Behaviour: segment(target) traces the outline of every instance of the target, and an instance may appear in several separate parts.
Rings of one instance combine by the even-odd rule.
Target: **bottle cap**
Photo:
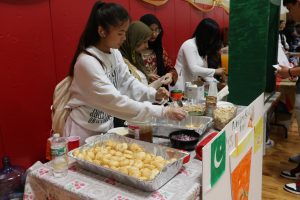
[[[215,96],[216,97],[218,92],[217,85],[217,83],[213,81],[209,83],[209,88],[207,97],[208,96]]]

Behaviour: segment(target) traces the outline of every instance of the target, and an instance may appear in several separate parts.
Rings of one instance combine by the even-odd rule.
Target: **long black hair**
[[[197,49],[198,49],[198,52],[201,57],[205,58],[205,56],[217,54],[220,49],[221,45],[221,35],[219,26],[213,19],[209,18],[204,18],[198,25],[193,35],[193,37],[195,37]]]
[[[98,27],[101,26],[105,31],[109,32],[109,28],[112,26],[115,27],[120,25],[130,19],[128,12],[121,5],[113,3],[105,3],[101,1],[97,1],[94,5],[92,9],[85,28],[81,36],[75,53],[70,67],[69,76],[74,76],[74,67],[78,57],[80,53],[82,53],[88,47],[96,44],[100,41],[100,37],[98,33]]]
[[[297,3],[297,0],[283,0],[283,5],[290,4],[288,3],[295,4]]]
[[[158,35],[155,41],[151,42],[152,41],[148,41],[149,48],[153,50],[156,56],[157,64],[157,74],[160,76],[162,76],[166,74],[164,62],[163,57],[163,48],[162,44],[163,30],[162,26],[160,22],[156,16],[152,14],[144,14],[140,19],[140,21],[149,26],[153,25],[151,24],[156,24],[161,31]]]

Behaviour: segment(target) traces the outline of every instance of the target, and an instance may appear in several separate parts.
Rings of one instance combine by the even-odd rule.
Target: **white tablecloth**
[[[24,197],[24,200],[34,199],[41,200],[47,199],[52,200],[98,199],[101,200],[191,200],[200,199],[202,164],[199,160],[192,159],[189,163],[185,164],[179,173],[165,185],[155,192],[144,192],[117,182],[113,180],[82,169],[75,163],[68,169],[68,175],[62,178],[55,178],[51,173],[51,169],[48,163],[44,164],[40,162],[36,162],[33,166],[29,168],[29,172],[26,181]]]

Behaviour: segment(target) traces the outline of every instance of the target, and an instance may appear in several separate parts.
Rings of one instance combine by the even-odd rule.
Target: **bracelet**
[[[289,68],[288,71],[290,77],[293,77],[291,73],[291,68]]]

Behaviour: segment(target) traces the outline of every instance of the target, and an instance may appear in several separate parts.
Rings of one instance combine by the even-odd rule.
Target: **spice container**
[[[152,143],[153,139],[152,141],[153,135],[152,126],[148,124],[136,123],[128,123],[128,137],[135,139]]]
[[[209,87],[208,95],[206,97],[206,116],[212,117],[217,104],[217,94],[218,92],[217,87],[217,83],[215,82],[210,82]]]
[[[171,94],[172,101],[175,101],[182,100],[183,96],[183,91],[181,90],[173,90],[172,89]]]

